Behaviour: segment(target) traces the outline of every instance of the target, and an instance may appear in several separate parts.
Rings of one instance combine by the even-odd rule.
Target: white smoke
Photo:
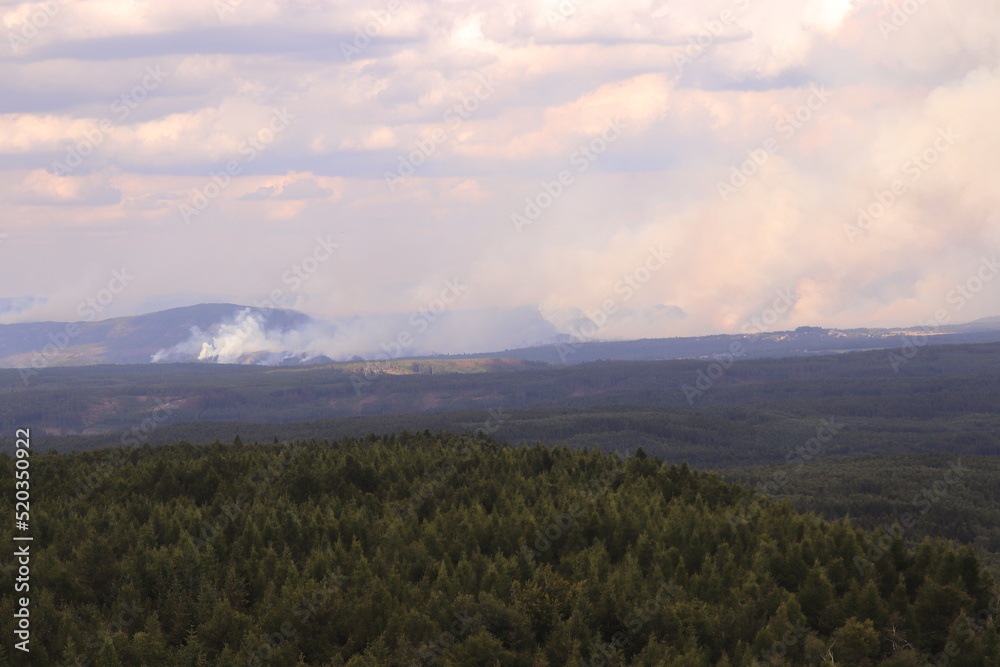
[[[309,324],[301,330],[284,331],[274,328],[268,328],[265,314],[247,307],[237,313],[231,322],[221,323],[215,332],[207,332],[192,326],[190,338],[169,348],[161,349],[150,358],[152,362],[190,361],[194,360],[222,363],[253,363],[278,364],[293,358],[304,361],[322,354],[309,343],[314,339],[321,341],[324,333],[317,324]]]
[[[408,315],[377,315],[336,318],[330,322],[307,319],[285,328],[272,324],[269,313],[279,312],[243,308],[232,319],[204,330],[192,326],[189,338],[173,346],[161,349],[151,356],[152,363],[201,361],[218,363],[269,364],[304,362],[324,357],[339,361],[355,359],[385,360],[428,355],[492,352],[553,342],[561,332],[534,309],[471,310],[437,313],[425,311]]]

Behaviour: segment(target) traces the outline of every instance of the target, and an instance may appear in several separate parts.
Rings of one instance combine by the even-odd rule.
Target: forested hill
[[[1000,412],[1000,343],[962,346],[931,346],[909,350],[864,352],[808,358],[715,361],[603,362],[557,367],[505,360],[394,362],[389,366],[335,365],[295,368],[184,364],[103,366],[43,369],[25,380],[14,370],[0,370],[0,429],[29,424],[47,435],[100,435],[131,431],[151,419],[158,425],[216,421],[278,423],[346,417],[477,411],[484,415],[489,409],[592,411],[598,406],[648,406],[648,410],[677,412],[693,409],[752,404],[782,411],[892,420]],[[366,423],[363,432],[397,430],[395,425],[379,429],[377,419]],[[548,432],[535,430],[529,438],[550,437]],[[464,417],[457,418],[450,430],[460,430]],[[191,439],[185,433],[173,439]]]
[[[970,548],[926,541],[911,550],[900,540],[801,514],[717,478],[635,453],[628,457],[562,448],[507,448],[483,435],[403,434],[393,436],[262,445],[174,445],[33,456],[31,468],[35,538],[32,565],[32,664],[59,665],[527,665],[896,665],[994,665],[1000,663],[997,588]],[[7,594],[0,605],[9,638],[13,601]],[[0,475],[13,479],[13,460],[1,455]],[[0,644],[0,662],[16,664],[8,642]],[[0,505],[11,517],[13,500],[5,494]],[[12,568],[6,569],[4,588],[9,591]]]
[[[643,446],[652,456],[705,468],[782,462],[817,433],[825,419],[838,426],[836,436],[824,441],[819,457],[860,454],[897,455],[919,452],[963,456],[1000,454],[1000,344],[968,346],[931,346],[922,348],[895,372],[885,350],[801,359],[740,360],[707,385],[697,379],[714,368],[705,361],[606,362],[540,369],[525,365],[478,362],[473,366],[433,367],[415,362],[392,367],[409,367],[414,374],[354,374],[337,366],[291,369],[238,366],[112,366],[42,370],[26,387],[13,371],[0,371],[0,427],[8,430],[27,425],[39,430],[38,448],[80,449],[121,444],[230,441],[239,433],[245,441],[340,436],[428,429],[460,432],[484,429],[505,443],[535,443],[539,441],[587,447]],[[702,392],[688,404],[683,386]]]

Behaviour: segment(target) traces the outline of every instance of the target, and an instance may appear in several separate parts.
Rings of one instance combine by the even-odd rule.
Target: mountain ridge
[[[603,360],[720,359],[803,356],[870,349],[915,348],[928,344],[964,344],[1000,341],[1000,317],[989,317],[958,325],[882,328],[829,328],[804,326],[788,331],[621,340],[584,339],[560,332],[534,308],[446,312],[433,316],[427,313],[345,317],[324,321],[293,309],[258,308],[228,303],[206,303],[96,321],[0,324],[0,367],[38,370],[49,366],[183,362],[230,363],[273,365],[328,363],[332,361],[383,362],[410,359],[481,359],[501,357],[525,361],[561,364]],[[434,350],[477,345],[485,348],[478,352],[444,353]],[[500,348],[504,342],[521,345]]]

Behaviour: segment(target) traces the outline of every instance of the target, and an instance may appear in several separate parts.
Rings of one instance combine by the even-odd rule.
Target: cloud
[[[7,201],[14,204],[36,206],[104,206],[119,204],[122,199],[122,191],[110,185],[110,177],[106,174],[97,174],[76,177],[55,175],[43,170],[36,170],[26,174],[24,180],[12,189]]]
[[[334,189],[323,187],[314,178],[307,178],[289,181],[280,185],[266,186],[261,186],[252,192],[242,195],[239,199],[243,201],[259,201],[268,200],[291,201],[314,199],[322,199],[328,197],[334,193]]]
[[[191,335],[187,340],[167,349],[161,349],[151,357],[150,361],[154,363],[174,361],[209,361],[219,363],[278,363],[293,355],[292,350],[298,349],[309,357],[317,356],[315,352],[310,353],[305,349],[301,333],[294,331],[290,332],[268,328],[266,315],[248,308],[237,312],[232,321],[219,324],[214,331],[206,332],[197,327],[191,328]]]
[[[275,198],[281,200],[295,200],[324,198],[334,193],[333,190],[319,185],[315,179],[301,179],[285,185],[280,193]]]
[[[243,195],[238,199],[245,201],[259,201],[273,198],[278,192],[278,186],[262,186],[250,193]]]
[[[430,309],[414,313],[336,318],[330,322],[311,320],[284,327],[276,326],[269,320],[269,311],[246,308],[236,313],[230,321],[219,323],[206,331],[193,326],[188,339],[169,348],[158,350],[150,359],[151,363],[200,361],[223,363],[252,363],[279,364],[291,359],[302,361],[324,356],[337,360],[360,358],[368,360],[385,360],[441,353],[477,353],[524,347],[555,341],[559,332],[533,308],[506,310],[461,310],[442,312]]]
[[[65,59],[96,61],[119,60],[125,58],[144,58],[194,54],[258,55],[267,54],[299,54],[322,60],[338,59],[342,57],[337,45],[340,41],[352,37],[346,34],[332,35],[315,32],[278,31],[265,26],[233,26],[144,33],[111,36],[52,43],[31,53],[31,58],[40,60]]]
[[[181,194],[166,192],[156,192],[154,193],[143,193],[136,197],[127,199],[124,205],[126,209],[137,211],[152,211],[168,209],[172,203],[181,198]]]
[[[462,311],[543,311],[557,332],[616,297],[621,311],[600,333],[612,337],[733,332],[768,307],[782,290],[794,295],[794,306],[774,327],[912,325],[944,307],[956,322],[1000,312],[1000,282],[990,282],[958,309],[947,298],[1000,242],[1000,196],[992,186],[999,132],[992,112],[1000,103],[1000,9],[992,0],[921,4],[864,0],[678,0],[566,3],[532,0],[401,3],[399,10],[340,3],[227,0],[222,12],[212,3],[183,0],[169,3],[69,3],[29,41],[0,55],[0,192],[5,209],[4,296],[36,294],[50,301],[25,313],[72,320],[77,304],[100,288],[109,267],[142,267],[129,298],[138,303],[177,293],[236,295],[250,303],[280,297],[339,327],[327,351],[356,350],[400,326],[372,323],[379,314],[419,312],[428,297],[418,289],[458,275],[471,286]],[[319,238],[332,234],[343,250],[294,287],[283,279]],[[475,338],[463,338],[456,324],[420,349],[468,349],[516,338],[506,326],[498,339],[477,324]],[[672,257],[625,300],[615,287],[661,245]],[[55,170],[106,118],[114,124],[68,177]],[[32,4],[0,9],[0,22],[16,34],[32,16]],[[155,87],[133,96],[148,66],[170,74]],[[295,118],[277,133],[267,126],[273,112],[284,109]],[[187,226],[179,213],[201,195],[205,205]],[[614,118],[625,124],[613,142],[596,140]],[[32,272],[39,255],[60,269],[51,277]],[[949,129],[956,138],[942,151],[934,145]],[[513,215],[533,217],[519,233]],[[125,118],[111,110],[116,101],[129,109]],[[539,323],[513,318],[528,333]]]

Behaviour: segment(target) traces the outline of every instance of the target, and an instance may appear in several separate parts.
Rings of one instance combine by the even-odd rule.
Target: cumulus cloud
[[[21,183],[11,189],[9,201],[16,204],[39,206],[62,205],[104,206],[119,204],[122,198],[122,191],[110,185],[110,174],[94,174],[86,176],[68,177],[58,176],[43,170],[36,170],[27,173]]]
[[[303,178],[278,186],[261,186],[252,192],[244,195],[238,199],[245,201],[259,201],[271,199],[291,201],[324,198],[334,193],[333,189],[324,187],[313,178]]]
[[[240,200],[247,201],[259,201],[273,198],[279,190],[277,186],[262,186],[251,192],[240,197]]]

